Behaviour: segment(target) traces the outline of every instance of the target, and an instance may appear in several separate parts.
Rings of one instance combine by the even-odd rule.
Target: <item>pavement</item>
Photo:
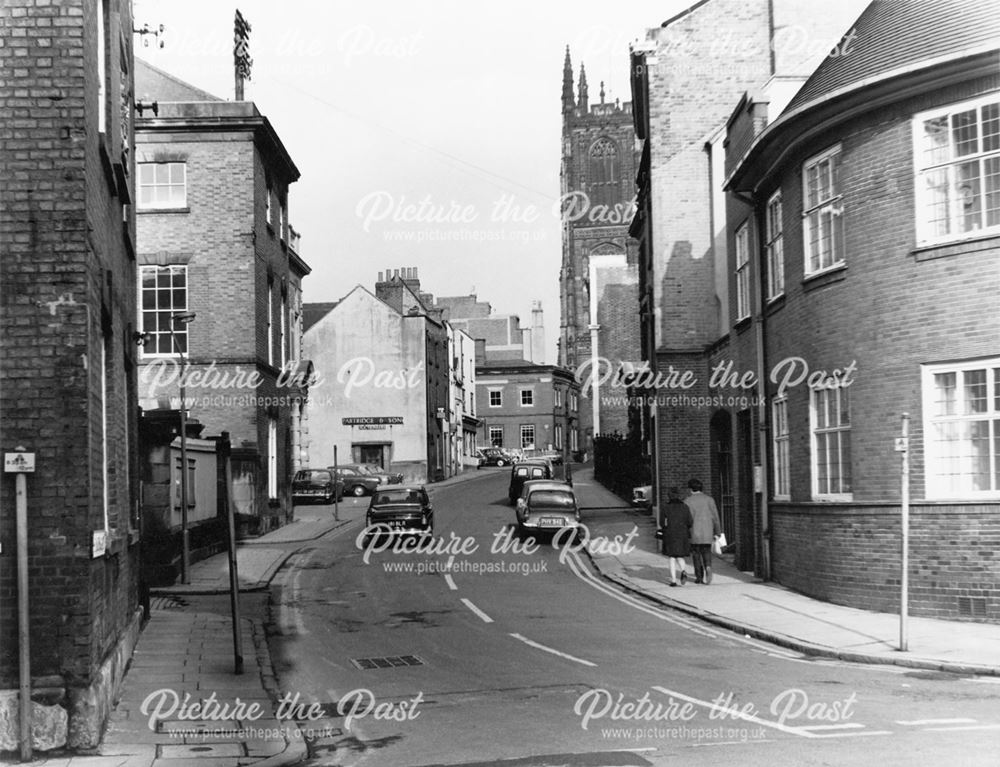
[[[278,685],[267,650],[263,624],[245,617],[242,621],[243,674],[234,674],[234,641],[230,614],[208,614],[185,609],[185,596],[229,593],[228,555],[223,553],[191,565],[190,583],[153,590],[151,617],[140,637],[117,705],[96,754],[52,756],[38,753],[34,763],[52,767],[180,767],[209,764],[220,767],[292,765],[307,758],[306,746],[293,721],[277,719]],[[712,585],[669,586],[668,558],[658,553],[653,516],[637,510],[595,481],[591,466],[575,466],[573,472],[574,488],[592,536],[626,536],[635,528],[634,550],[614,556],[591,552],[593,566],[604,578],[648,599],[725,628],[810,655],[861,663],[888,664],[956,673],[1000,676],[1000,625],[909,617],[909,651],[899,651],[899,615],[872,612],[821,602],[739,571],[727,557],[715,557]],[[264,589],[295,550],[294,543],[305,543],[362,518],[368,499],[344,499],[335,518],[333,506],[296,507],[296,521],[260,537],[239,542],[237,566],[241,593]],[[495,474],[495,470],[473,471],[427,486],[432,495],[440,488]],[[154,726],[149,726],[150,712],[163,711]],[[206,708],[199,712],[193,707],[204,700]]]
[[[589,509],[621,509],[619,518],[602,512],[590,532],[596,536],[627,535],[634,527],[638,529],[634,551],[614,557],[591,553],[592,562],[602,576],[630,591],[722,627],[812,656],[821,656],[859,663],[884,664],[964,674],[1000,676],[1000,625],[914,617],[908,617],[907,651],[899,651],[900,621],[898,613],[879,613],[819,601],[737,569],[729,555],[715,556],[711,585],[694,584],[693,563],[687,558],[688,584],[671,588],[668,558],[659,553],[653,515],[628,508],[628,504],[594,480],[592,468],[586,467],[574,472],[574,486],[586,524]]]

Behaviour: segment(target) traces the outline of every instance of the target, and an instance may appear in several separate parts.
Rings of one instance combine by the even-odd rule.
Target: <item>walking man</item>
[[[713,499],[702,492],[703,486],[699,480],[691,479],[688,484],[692,494],[683,502],[690,508],[693,520],[691,531],[691,547],[696,579],[696,583],[710,584],[712,579],[712,543],[722,532],[717,508]]]

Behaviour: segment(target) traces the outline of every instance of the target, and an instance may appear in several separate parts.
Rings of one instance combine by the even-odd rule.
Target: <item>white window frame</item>
[[[749,318],[751,313],[750,266],[750,236],[749,221],[745,221],[736,229],[734,247],[736,262],[735,276],[737,305],[736,319],[737,323]]]
[[[1000,499],[1000,404],[1000,356],[986,359],[956,363],[934,364],[921,366],[922,407],[923,415],[925,495],[928,499],[979,500]],[[950,459],[943,455],[942,447],[935,437],[941,424],[957,425],[986,422],[989,457],[988,479],[991,487],[982,491],[965,488],[955,488],[945,475],[935,473],[934,469]],[[986,370],[985,409],[980,412],[968,412],[968,392],[965,382],[967,372]],[[955,374],[954,413],[938,415],[937,410],[935,376],[950,373]],[[972,455],[950,458],[955,463],[972,460]],[[968,436],[962,441],[968,446]]]
[[[916,114],[913,119],[913,156],[914,160],[916,237],[918,245],[930,245],[973,238],[991,234],[1000,234],[1000,212],[996,213],[998,223],[986,226],[987,219],[985,182],[989,175],[987,166],[992,165],[1000,174],[1000,135],[992,143],[995,148],[986,149],[983,140],[983,108],[992,105],[1000,106],[1000,92]],[[962,185],[955,182],[955,172],[961,166],[975,164],[978,169],[979,226],[962,231]],[[928,215],[931,196],[929,181],[931,174],[945,173],[948,195],[945,203],[948,209],[945,223],[949,231],[937,233]],[[955,118],[958,114],[974,110],[976,114],[977,138],[975,151],[960,157],[956,155]],[[948,123],[946,157],[928,159],[924,128],[925,123],[946,117]]]
[[[783,210],[782,197],[780,189],[768,199],[765,211],[765,238],[767,281],[767,300],[772,301],[784,294],[784,263],[783,240]]]
[[[272,199],[273,191],[271,185],[267,183],[265,194],[265,217],[266,223],[269,227],[273,227],[273,214]]]
[[[274,330],[274,285],[273,280],[268,279],[267,284],[267,324],[266,328],[267,334],[267,360],[268,364],[273,366],[275,357]]]
[[[790,438],[788,422],[788,399],[786,395],[772,398],[772,451],[773,473],[773,496],[775,500],[790,500]]]
[[[562,390],[558,388],[554,388],[554,407],[561,407],[563,403],[562,400]]]
[[[499,408],[503,406],[503,389],[499,387],[488,388],[487,404],[489,408]],[[493,394],[498,394],[498,400],[496,404],[493,403]]]
[[[108,16],[106,5],[107,0],[97,0],[96,4],[97,16],[97,47],[96,56],[98,88],[98,132],[104,134],[107,130],[107,116],[108,112],[107,89],[107,60],[108,34],[107,30]]]
[[[504,439],[504,426],[489,426],[487,433],[488,444],[487,447],[503,447]],[[494,434],[499,433],[499,445],[495,445],[494,440]]]
[[[843,192],[841,180],[841,145],[837,144],[805,161],[802,168],[803,234],[804,274],[808,277],[841,267],[845,262],[845,252],[843,217]],[[829,195],[820,197],[812,204],[809,199],[809,171],[824,165],[829,165],[830,183]],[[829,238],[829,254],[814,253],[812,245],[812,234],[815,227],[813,220],[814,213],[820,227],[820,241]],[[814,257],[818,259],[818,264],[813,265]]]
[[[270,417],[268,419],[267,452],[268,470],[268,495],[269,499],[273,500],[278,498],[278,472],[277,449],[277,432],[278,424],[277,419]]]
[[[188,208],[187,187],[187,161],[171,161],[169,162],[143,162],[137,163],[136,195],[138,210],[167,210],[184,209]],[[168,189],[179,186],[182,190],[182,199],[161,201],[155,200],[143,202],[143,189],[150,189],[156,190],[164,188]],[[173,175],[173,168],[180,168],[182,177],[179,182],[168,178],[166,183],[159,182],[155,179],[157,166],[166,166],[168,177]],[[143,179],[145,168],[152,168],[154,177],[151,183]]]
[[[814,500],[829,501],[853,501],[853,467],[852,462],[853,450],[851,446],[850,387],[841,386],[834,388],[818,388],[810,390],[810,458],[812,478],[812,496]],[[846,461],[843,460],[843,441],[838,439],[838,466],[840,470],[841,486],[838,490],[821,491],[819,477],[819,440],[827,434],[848,434],[848,456]],[[831,426],[819,427],[818,408],[820,401],[828,398],[834,394],[846,398],[848,418],[846,425],[838,424]],[[849,474],[851,490],[844,490],[842,486],[845,465]],[[842,412],[843,400],[838,403],[838,413]]]
[[[188,324],[175,325],[170,321],[178,344],[175,345],[169,331],[159,331],[155,328],[145,328],[144,292],[143,276],[147,271],[156,273],[158,277],[168,269],[171,277],[177,269],[184,274],[184,307],[171,307],[168,317],[188,311],[190,296],[190,277],[187,266],[182,264],[167,264],[165,265],[140,265],[138,277],[138,325],[140,333],[149,333],[148,339],[140,351],[140,358],[179,358],[182,354],[176,349],[179,345],[184,353],[189,353]],[[166,338],[167,352],[155,351],[161,337]],[[151,289],[158,298],[159,294],[157,291],[167,289],[158,285]],[[158,315],[168,310],[157,307],[152,310]],[[147,351],[152,344],[154,351]],[[174,289],[171,284],[170,291]]]
[[[106,533],[110,530],[110,495],[109,491],[110,477],[109,473],[110,465],[108,449],[108,357],[107,352],[110,339],[102,334],[100,365],[101,387],[100,393],[101,403],[102,444],[101,442],[103,487],[102,496],[103,518],[103,528]]]
[[[535,449],[536,443],[536,432],[534,424],[521,424],[519,429],[520,447],[522,450]],[[530,437],[530,439],[526,439],[526,437]]]
[[[280,299],[280,333],[279,348],[280,362],[282,366],[289,361],[288,336],[287,332],[288,322],[288,317],[287,296],[283,292]]]
[[[557,450],[561,451],[563,446],[563,432],[564,428],[562,424],[557,424],[554,430],[555,446]]]
[[[520,407],[534,407],[535,404],[534,399],[534,387],[519,387],[519,403]],[[527,402],[525,400],[525,395],[528,395]]]
[[[575,426],[570,429],[570,450],[574,452],[578,451],[579,447],[579,437],[578,430]]]

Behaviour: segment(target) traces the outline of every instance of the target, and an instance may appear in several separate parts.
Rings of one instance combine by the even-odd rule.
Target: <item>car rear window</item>
[[[547,473],[545,469],[541,467],[536,467],[531,470],[531,476],[534,478],[545,478]]]
[[[531,506],[537,508],[565,509],[572,508],[574,504],[574,497],[572,493],[558,490],[538,490],[529,494],[528,501]]]
[[[403,490],[396,490],[379,492],[375,498],[375,505],[406,503],[422,503],[421,492],[414,490]]]
[[[304,481],[330,481],[332,478],[330,472],[323,470],[301,470],[296,475],[295,480]]]

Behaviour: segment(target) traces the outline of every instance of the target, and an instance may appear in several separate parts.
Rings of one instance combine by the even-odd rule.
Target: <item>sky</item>
[[[245,96],[270,120],[302,175],[289,191],[289,221],[301,235],[300,254],[313,269],[303,285],[305,302],[337,301],[359,283],[373,290],[379,270],[418,267],[422,290],[440,296],[476,294],[501,314],[518,314],[527,327],[533,301],[540,300],[545,314],[546,362],[555,363],[559,320],[560,223],[557,213],[561,151],[561,87],[565,47],[569,45],[577,78],[581,61],[586,65],[591,103],[599,100],[600,81],[605,80],[606,100],[629,101],[629,44],[689,4],[683,0],[633,0],[613,6],[593,0],[562,4],[514,0],[504,3],[440,0],[417,3],[392,0],[309,2],[302,0],[240,0],[239,5],[207,0],[134,0],[136,26],[165,27],[163,49],[137,41],[136,55],[188,82],[224,99],[234,98],[232,51],[234,10],[237,6],[251,26],[250,47],[253,65]]]

